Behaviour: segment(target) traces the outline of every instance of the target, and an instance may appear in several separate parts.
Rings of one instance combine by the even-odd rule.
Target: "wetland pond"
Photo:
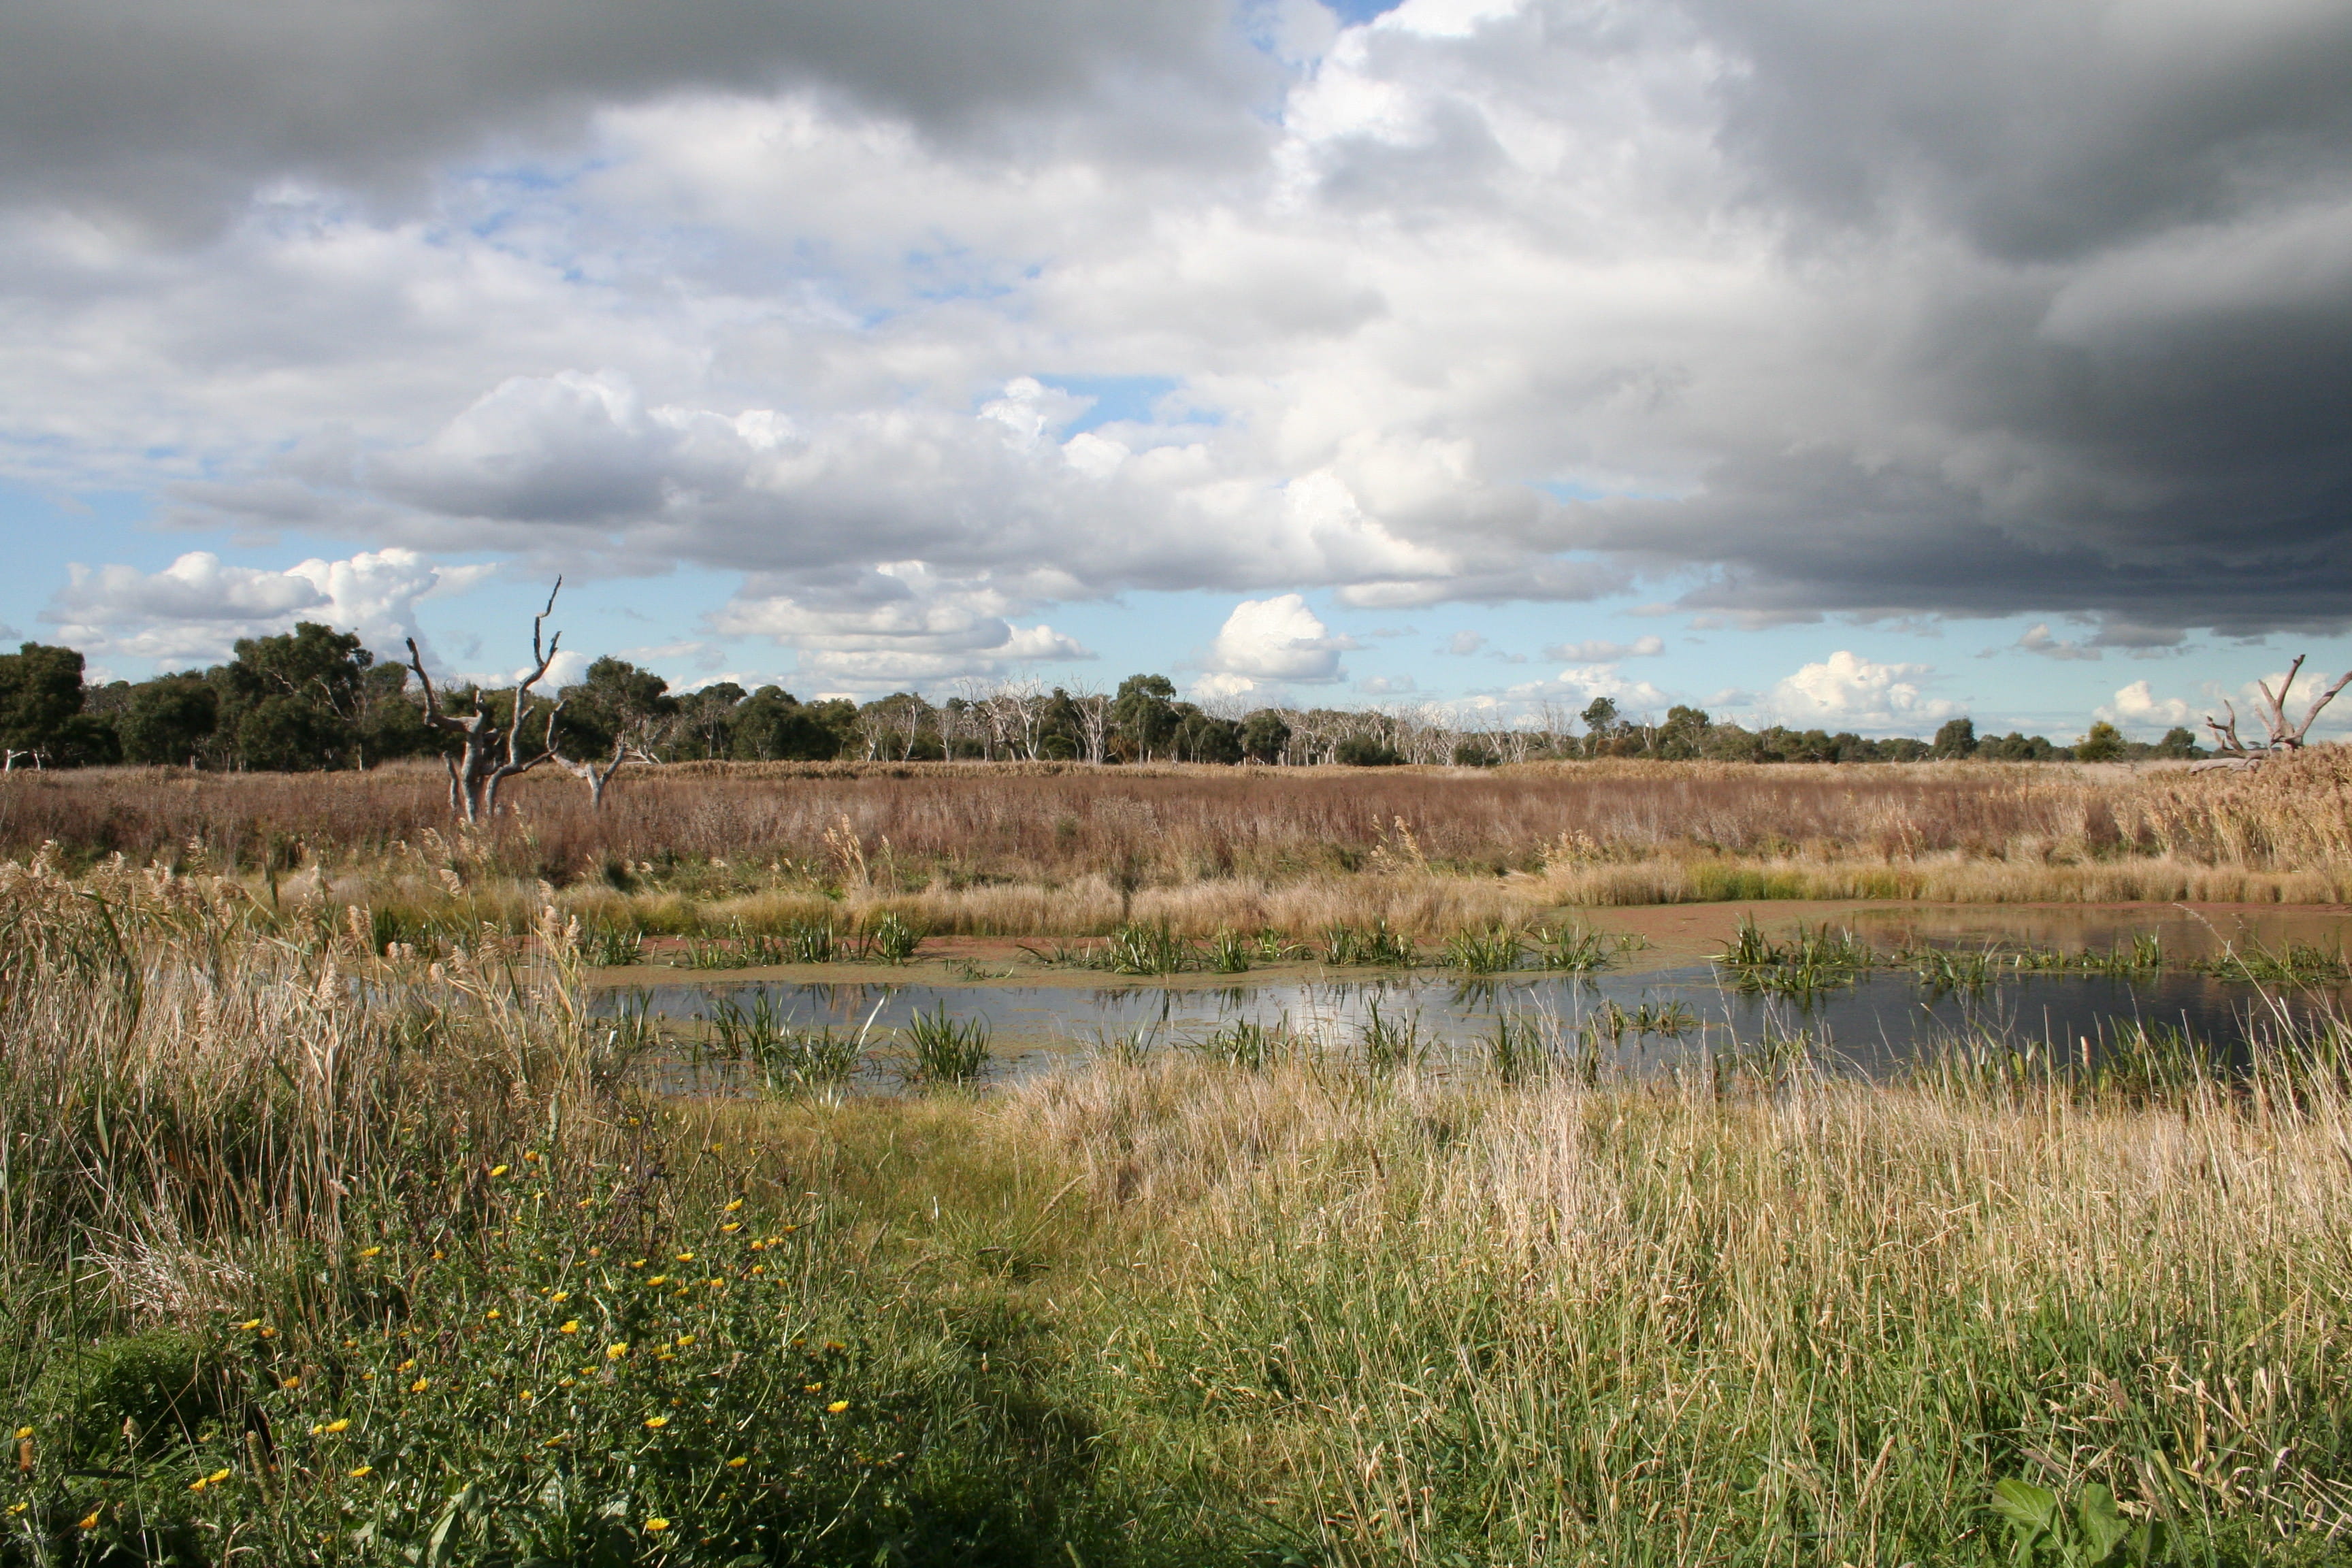
[[[1277,960],[1229,974],[1115,975],[1049,962],[1014,944],[996,944],[996,961],[936,957],[898,969],[840,965],[726,973],[641,966],[607,974],[598,1010],[640,1021],[652,1037],[643,1069],[652,1086],[675,1093],[750,1093],[782,1086],[819,1040],[852,1085],[887,1087],[919,1031],[945,1023],[986,1044],[988,1079],[1013,1079],[1093,1052],[1191,1048],[1236,1061],[1283,1047],[1447,1067],[1494,1063],[1498,1045],[1614,1073],[1665,1072],[1766,1051],[1832,1070],[1888,1079],[1927,1054],[1988,1044],[2092,1062],[2118,1039],[2148,1035],[2187,1040],[2221,1061],[2242,1059],[2250,1040],[2284,1021],[2340,1012],[2352,996],[2342,952],[2352,913],[2339,910],[2040,909],[1752,910],[1727,924],[1721,908],[1681,906],[1674,918],[1644,911],[1654,937],[1628,911],[1581,911],[1603,948],[1594,967],[1570,973],[1522,969],[1481,975],[1437,965],[1386,971]],[[1727,962],[1746,940],[1748,963]]]

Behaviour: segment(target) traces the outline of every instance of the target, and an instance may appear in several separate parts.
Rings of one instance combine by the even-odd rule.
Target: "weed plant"
[[[1327,925],[1320,933],[1318,955],[1325,964],[1336,966],[1411,967],[1416,956],[1412,941],[1391,930],[1384,919],[1364,925],[1342,921]]]
[[[1445,949],[1446,962],[1468,974],[1494,974],[1519,969],[1526,952],[1519,933],[1508,927],[1498,925],[1458,931],[1449,938]]]
[[[992,1058],[991,1026],[986,1018],[951,1019],[943,1001],[933,1014],[915,1013],[904,1030],[905,1054],[900,1065],[900,1078],[908,1087],[927,1089],[964,1088],[975,1085],[986,1076]]]

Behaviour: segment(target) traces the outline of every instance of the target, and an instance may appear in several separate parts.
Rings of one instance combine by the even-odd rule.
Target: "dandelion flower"
[[[420,1393],[427,1391],[431,1385],[430,1378],[419,1377],[409,1385],[409,1393]]]
[[[339,1418],[325,1425],[324,1431],[331,1434],[338,1434],[348,1430],[351,1425],[350,1418]]]
[[[657,1533],[670,1529],[670,1521],[661,1517],[647,1518],[644,1529],[650,1533]]]
[[[19,1440],[28,1439],[35,1435],[35,1429],[27,1425],[16,1429],[15,1436]]]
[[[646,1428],[653,1430],[659,1430],[667,1426],[669,1423],[669,1416],[658,1415],[645,1420],[644,1425]]]
[[[618,1362],[628,1355],[631,1347],[625,1342],[617,1342],[607,1345],[605,1352],[608,1360]]]
[[[560,1326],[558,1331],[564,1334],[577,1334],[580,1331],[580,1324],[575,1319],[565,1322]]]
[[[94,1510],[78,1522],[78,1528],[84,1531],[95,1530],[100,1521],[100,1510]]]
[[[744,1200],[740,1197],[731,1201],[725,1205],[725,1211],[730,1213],[738,1212],[743,1207]]]
[[[299,1388],[302,1380],[298,1374],[284,1377],[279,1380],[281,1390],[291,1390]]]
[[[697,1255],[689,1250],[677,1255],[675,1260],[678,1262],[692,1262]]]
[[[847,1400],[837,1400],[825,1406],[828,1414],[838,1415],[846,1411],[849,1406]]]
[[[570,1292],[558,1290],[552,1293],[549,1300],[555,1303],[561,1303],[569,1300]]]
[[[219,1485],[230,1479],[233,1472],[229,1469],[223,1468],[205,1478],[209,1485]]]
[[[728,1468],[731,1469],[740,1469],[748,1465],[748,1458],[742,1457],[738,1457],[729,1459],[726,1463]]]
[[[741,1222],[730,1222],[720,1227],[722,1232],[730,1234],[741,1229]]]
[[[755,1239],[750,1243],[749,1249],[754,1251],[762,1250],[766,1244],[763,1240]]]
[[[382,1253],[383,1249],[382,1246],[373,1246],[362,1250],[358,1256],[363,1258],[374,1258]]]
[[[696,1336],[690,1332],[677,1337],[674,1343],[680,1348],[690,1345],[695,1342]]]
[[[493,1167],[489,1173],[493,1177],[501,1177],[508,1173],[509,1166],[504,1163]]]
[[[666,1275],[655,1275],[648,1277],[646,1282],[650,1286],[659,1286],[667,1282],[669,1277]]]
[[[261,1320],[257,1318],[236,1325],[239,1331],[252,1331],[261,1327]]]
[[[373,1467],[368,1465],[362,1465],[352,1469],[347,1473],[350,1479],[363,1479],[373,1473]]]

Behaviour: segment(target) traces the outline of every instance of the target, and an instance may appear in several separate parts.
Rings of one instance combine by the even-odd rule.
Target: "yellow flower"
[[[349,1429],[351,1423],[349,1418],[340,1418],[325,1425],[324,1429],[327,1433],[338,1434]]]
[[[541,1155],[536,1152],[526,1152],[522,1158],[527,1162],[535,1163],[541,1161]]]
[[[730,1222],[719,1227],[722,1232],[730,1234],[741,1229],[741,1222]]]
[[[301,1380],[299,1375],[289,1375],[280,1379],[281,1389],[289,1390],[295,1389],[299,1387]]]
[[[756,1251],[763,1249],[766,1244],[763,1240],[755,1239],[750,1243],[749,1250]]]
[[[499,1320],[502,1316],[502,1312],[497,1309],[491,1309],[486,1314],[486,1320]]]
[[[218,1485],[230,1479],[233,1473],[230,1469],[224,1468],[205,1478],[209,1485]]]
[[[825,1406],[828,1414],[837,1415],[845,1412],[849,1406],[847,1400],[837,1400]]]
[[[373,1466],[362,1465],[353,1468],[348,1472],[349,1478],[356,1479],[363,1479],[373,1473]]]
[[[99,1510],[94,1510],[78,1522],[78,1528],[84,1531],[95,1530],[100,1521],[100,1515]]]
[[[29,1506],[27,1502],[20,1501],[9,1506],[6,1511],[12,1515],[18,1515],[26,1511]]]
[[[431,1385],[429,1378],[418,1377],[409,1386],[409,1393],[420,1393],[427,1391]]]
[[[35,1429],[31,1426],[26,1426],[16,1428],[15,1435],[18,1440],[31,1438],[35,1434]]]
[[[550,1298],[552,1302],[561,1303],[569,1300],[570,1293],[566,1291],[554,1291]]]
[[[394,1371],[404,1373],[413,1370],[415,1365],[415,1361],[412,1358],[404,1361],[395,1366]]]
[[[678,1262],[692,1262],[696,1256],[692,1251],[677,1254],[675,1260]]]
[[[189,1484],[188,1489],[193,1492],[200,1493],[206,1489],[207,1483],[205,1479],[200,1479]]]
[[[742,1468],[748,1465],[748,1458],[744,1457],[737,1457],[726,1461],[727,1468],[736,1469]]]
[[[616,1342],[607,1345],[605,1353],[609,1360],[617,1362],[626,1357],[631,1350],[626,1342]]]
[[[655,1275],[648,1278],[646,1282],[650,1286],[659,1286],[667,1282],[669,1278],[666,1275]]]
[[[601,1247],[593,1247],[587,1250],[589,1258],[601,1258],[604,1250]]]
[[[257,1329],[261,1326],[261,1320],[254,1319],[236,1325],[239,1331],[250,1331]]]
[[[506,1174],[510,1167],[505,1163],[501,1163],[493,1167],[489,1173],[493,1178],[500,1177]]]
[[[667,1426],[670,1419],[667,1416],[656,1416],[646,1419],[644,1425],[646,1428],[654,1430],[660,1430]]]
[[[277,1336],[278,1331],[274,1327],[265,1326],[258,1330],[258,1337],[266,1339]]]
[[[647,1519],[644,1528],[647,1532],[656,1533],[668,1530],[671,1522],[664,1518],[653,1517]]]
[[[803,1385],[803,1394],[814,1394],[821,1392],[824,1386],[822,1383],[814,1383]]]
[[[560,1326],[558,1331],[566,1334],[575,1334],[580,1331],[580,1324],[575,1319],[565,1322]]]
[[[828,1352],[839,1352],[845,1351],[847,1347],[843,1342],[827,1340],[823,1346]]]
[[[695,1342],[696,1336],[690,1332],[677,1337],[674,1343],[680,1348],[690,1345]]]
[[[382,1253],[383,1249],[381,1246],[373,1246],[362,1250],[358,1256],[363,1258],[374,1258]]]
[[[576,1207],[583,1209],[593,1207],[594,1199],[591,1198],[583,1198],[577,1201]]]
[[[536,1398],[533,1391],[526,1389],[520,1392],[519,1397],[525,1402],[531,1402]]]
[[[744,1199],[739,1198],[729,1202],[725,1206],[725,1212],[733,1213],[740,1210],[744,1203]]]
[[[750,1271],[752,1276],[760,1276],[764,1274],[764,1266],[754,1266]]]

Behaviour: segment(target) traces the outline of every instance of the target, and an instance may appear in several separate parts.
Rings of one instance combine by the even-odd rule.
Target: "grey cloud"
[[[487,136],[561,137],[599,106],[697,89],[756,92],[793,84],[833,89],[945,133],[966,133],[1003,110],[1127,102],[1127,130],[1100,114],[1106,132],[1140,153],[1177,132],[1188,98],[1242,109],[1269,80],[1226,35],[1222,0],[984,0],[945,5],[913,0],[808,5],[765,0],[687,0],[654,6],[629,0],[396,0],[376,5],[318,5],[298,0],[27,0],[10,8],[0,82],[0,184],[51,200],[110,196],[142,210],[186,218],[279,174],[370,187],[408,181],[432,160],[476,150]]]

